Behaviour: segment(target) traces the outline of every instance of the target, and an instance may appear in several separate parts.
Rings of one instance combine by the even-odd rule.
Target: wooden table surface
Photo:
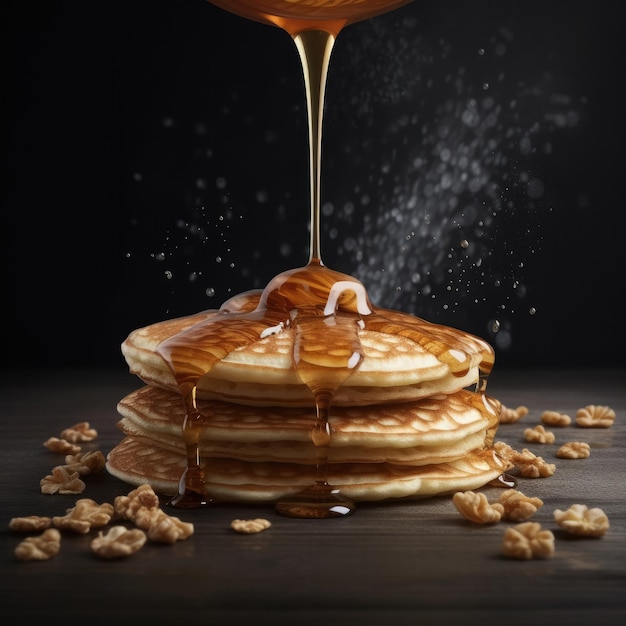
[[[460,517],[449,497],[410,502],[361,505],[351,517],[325,520],[298,520],[278,516],[271,507],[220,505],[193,511],[167,511],[195,525],[195,535],[174,545],[146,544],[140,552],[122,561],[102,561],[88,551],[92,535],[63,534],[61,552],[50,561],[22,563],[13,554],[22,536],[7,528],[11,517],[30,515],[62,515],[81,496],[108,503],[133,488],[104,473],[85,476],[86,490],[78,496],[40,494],[39,480],[64,460],[46,449],[42,442],[74,423],[87,420],[100,434],[92,446],[106,452],[122,438],[116,427],[116,402],[142,383],[125,371],[4,373],[0,399],[2,438],[1,597],[3,611],[25,622],[47,619],[62,624],[108,624],[118,619],[137,624],[274,624],[281,619],[296,624],[426,624],[506,624],[582,624],[593,626],[626,622],[626,371],[496,371],[491,376],[488,392],[510,407],[527,406],[531,412],[518,423],[501,425],[497,437],[518,449],[526,447],[558,466],[555,475],[545,479],[519,479],[518,488],[527,495],[543,498],[544,504],[532,519],[554,532],[556,551],[552,559],[520,561],[504,558],[501,553],[502,535],[509,522],[480,527]],[[578,408],[590,404],[609,405],[617,411],[616,423],[609,429],[555,428],[555,445],[524,443],[523,428],[537,424],[542,411],[552,409],[574,415]],[[612,524],[605,537],[595,539],[568,538],[553,521],[553,511],[576,503],[602,508]],[[554,457],[557,446],[568,440],[584,440],[591,445],[591,457],[581,460],[561,460]],[[270,529],[255,535],[236,534],[229,527],[232,519],[264,516],[273,523]],[[490,499],[498,497],[497,487],[484,490]]]

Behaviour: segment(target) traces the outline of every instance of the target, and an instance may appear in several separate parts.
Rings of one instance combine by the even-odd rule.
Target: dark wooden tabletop
[[[39,482],[60,460],[42,445],[45,440],[77,422],[88,421],[100,434],[91,446],[106,452],[122,438],[116,427],[116,402],[142,383],[125,371],[59,371],[3,374],[0,401],[3,451],[0,457],[2,494],[0,527],[2,584],[0,593],[4,613],[28,623],[56,619],[59,624],[109,624],[120,620],[137,624],[274,624],[283,619],[295,624],[470,624],[545,624],[600,626],[625,622],[626,609],[626,371],[495,371],[491,377],[488,391],[508,406],[527,405],[530,413],[516,424],[501,424],[497,437],[518,449],[527,447],[558,467],[551,478],[519,479],[518,489],[545,502],[532,519],[555,534],[555,554],[551,559],[519,561],[503,558],[500,544],[509,521],[487,526],[472,524],[460,516],[449,497],[410,502],[360,505],[351,517],[325,520],[300,520],[281,517],[266,505],[216,505],[207,509],[170,512],[194,524],[194,536],[173,545],[146,544],[142,550],[125,560],[104,561],[92,556],[88,545],[96,530],[85,536],[63,532],[60,554],[48,561],[23,563],[15,558],[14,549],[23,537],[7,527],[12,517],[31,515],[63,515],[79,496],[106,503],[133,489],[104,472],[85,476],[86,488],[81,496],[41,494]],[[522,430],[539,423],[540,413],[551,408],[574,416],[578,408],[591,404],[612,406],[618,417],[609,429],[583,429],[574,425],[553,431],[557,436],[556,444],[527,444]],[[602,538],[571,538],[557,527],[552,513],[576,503],[604,509],[611,527]],[[592,446],[589,459],[561,460],[554,457],[557,446],[568,440],[584,440]],[[233,518],[266,517],[272,528],[255,535],[236,534],[229,527]],[[484,490],[490,499],[498,497],[496,487]]]

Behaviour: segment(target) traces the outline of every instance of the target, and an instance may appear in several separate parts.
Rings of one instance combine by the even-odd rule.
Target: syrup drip
[[[489,482],[486,486],[493,487],[498,487],[508,489],[515,489],[517,486],[517,479],[509,474],[504,473],[496,478]]]
[[[320,309],[299,310],[295,320],[294,363],[300,378],[311,391],[315,399],[316,420],[310,436],[316,448],[316,476],[313,485],[295,496],[283,499],[277,503],[276,510],[286,516],[314,518],[343,515],[353,512],[354,504],[340,495],[338,490],[328,483],[326,474],[328,450],[331,440],[331,427],[329,421],[332,399],[339,386],[345,382],[362,361],[363,352],[358,335],[360,319],[349,312],[340,317],[334,313],[329,315],[325,314],[331,299]]]

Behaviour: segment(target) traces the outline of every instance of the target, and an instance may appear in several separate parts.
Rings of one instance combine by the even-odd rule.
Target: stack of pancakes
[[[187,448],[183,432],[187,411],[176,370],[160,348],[168,341],[176,341],[190,370],[195,374],[194,397],[201,420],[197,445],[209,497],[225,501],[271,502],[298,492],[314,483],[321,456],[311,434],[317,415],[313,396],[294,365],[297,324],[285,324],[262,333],[213,359],[207,369],[205,352],[194,344],[194,337],[215,329],[223,333],[223,345],[230,345],[228,322],[240,320],[244,327],[251,313],[266,305],[261,292],[247,292],[216,309],[161,322],[133,331],[121,346],[130,370],[146,384],[121,400],[118,405],[123,440],[107,455],[108,472],[132,485],[148,483],[161,494],[176,494],[187,463]],[[433,324],[402,312],[366,308],[356,328],[362,357],[359,364],[335,391],[328,417],[330,439],[324,450],[325,478],[345,496],[355,501],[425,497],[478,488],[497,478],[507,468],[490,447],[498,424],[499,402],[475,390],[485,363],[493,363],[493,349],[483,340],[458,330]],[[322,352],[331,353],[333,345],[322,345]]]

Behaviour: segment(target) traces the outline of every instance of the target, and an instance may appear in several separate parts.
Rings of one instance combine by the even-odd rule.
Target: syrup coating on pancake
[[[219,310],[162,342],[156,348],[169,366],[181,390],[195,385],[200,378],[210,373],[215,365],[240,348],[254,344],[271,334],[279,334],[288,329],[295,329],[292,351],[292,362],[301,379],[308,384],[314,394],[326,381],[330,390],[335,391],[360,364],[364,353],[358,337],[359,329],[408,338],[433,355],[455,375],[460,377],[467,373],[470,364],[479,354],[481,375],[486,378],[493,367],[494,353],[490,346],[480,339],[452,328],[432,323],[402,312],[373,307],[362,284],[354,278],[329,269],[319,263],[312,263],[305,267],[282,273],[273,279],[263,292],[248,292],[230,299]]]

